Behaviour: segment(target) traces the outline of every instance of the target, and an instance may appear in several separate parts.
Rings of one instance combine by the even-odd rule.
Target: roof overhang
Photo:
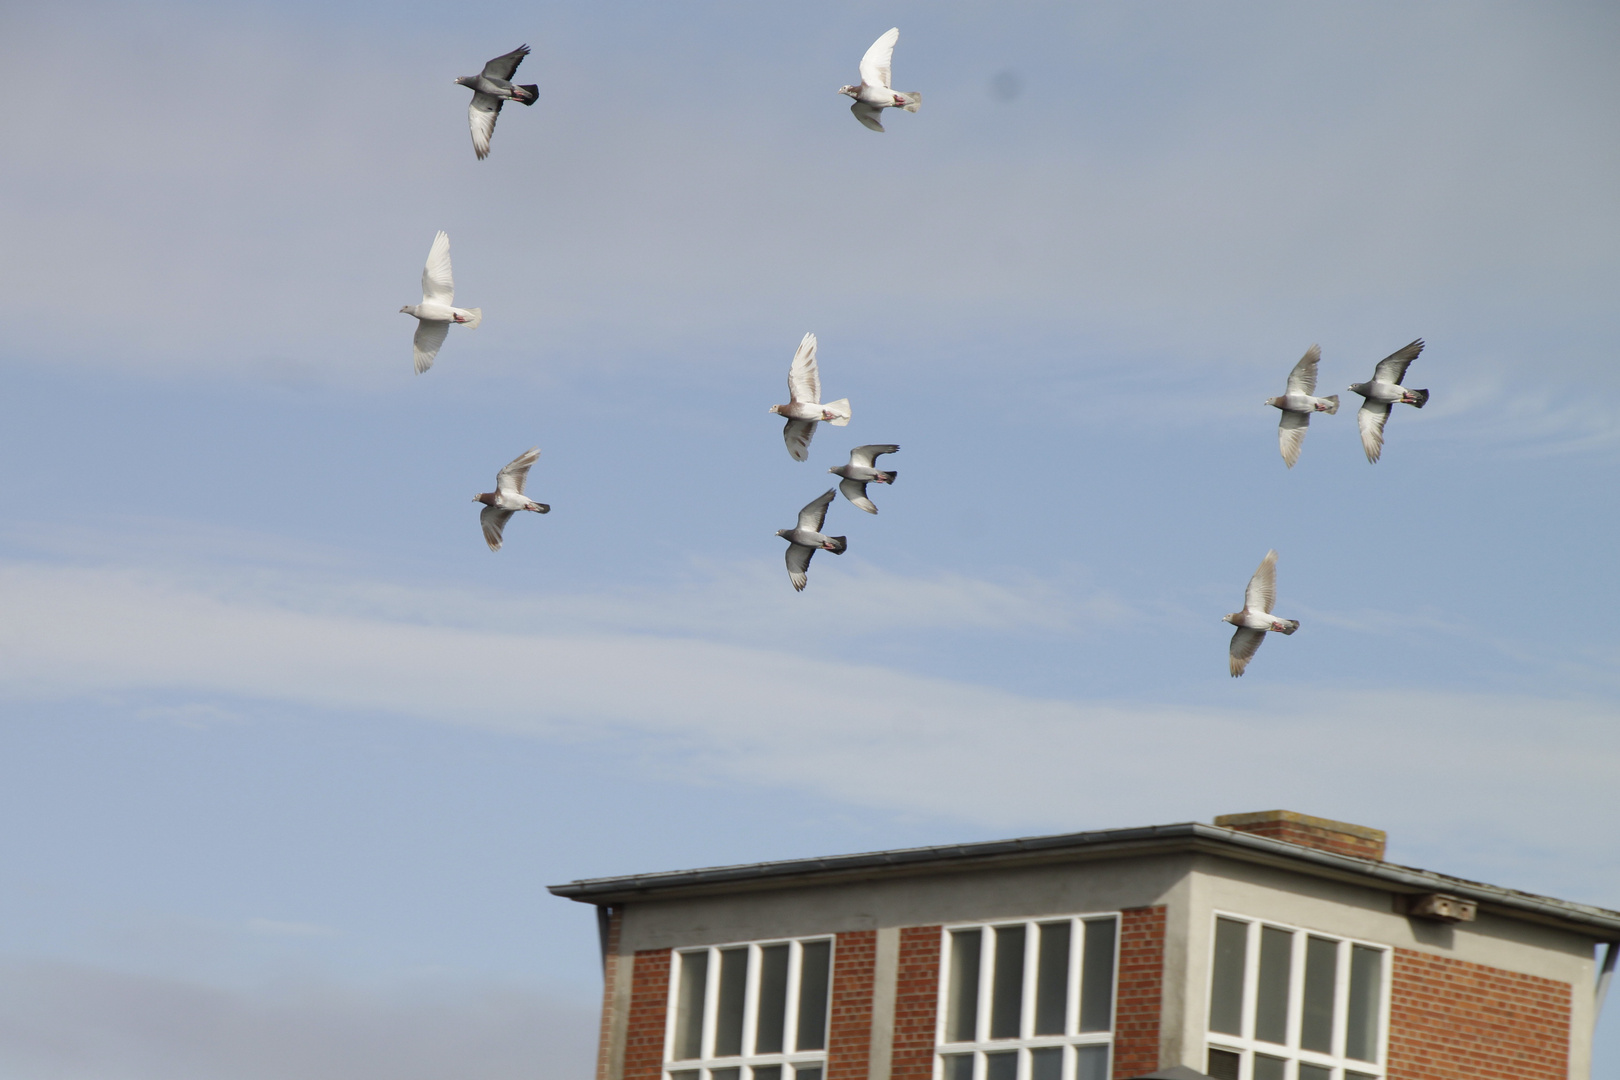
[[[549,887],[552,894],[585,903],[608,905],[640,900],[731,894],[1009,867],[1189,853],[1206,854],[1404,894],[1447,893],[1476,903],[1482,911],[1572,930],[1603,941],[1620,940],[1620,912],[1499,887],[1390,863],[1342,855],[1222,827],[1194,822],[1014,839],[582,880]]]

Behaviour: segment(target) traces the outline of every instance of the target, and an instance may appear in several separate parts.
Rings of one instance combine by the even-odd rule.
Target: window
[[[1383,1076],[1383,1039],[1388,1003],[1388,948],[1228,915],[1215,916],[1209,998],[1207,1073],[1216,1080],[1380,1080]]]
[[[946,928],[943,958],[937,1080],[1107,1080],[1110,1073],[1118,919],[1111,915]]]
[[[832,946],[829,938],[743,944],[677,951],[671,974],[671,997],[666,1040],[666,1074],[669,1080],[822,1080],[825,1069]]]

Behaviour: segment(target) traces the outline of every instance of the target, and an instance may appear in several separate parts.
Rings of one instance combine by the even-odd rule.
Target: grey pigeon
[[[891,28],[868,49],[859,64],[861,84],[842,86],[838,92],[855,98],[850,110],[865,127],[878,132],[885,131],[880,119],[883,108],[900,108],[912,113],[917,112],[920,106],[921,94],[913,92],[897,92],[891,89],[891,64],[893,50],[899,36],[899,28]]]
[[[1384,427],[1394,403],[1406,403],[1422,409],[1431,395],[1427,389],[1410,389],[1401,385],[1408,368],[1424,348],[1424,340],[1418,339],[1380,361],[1370,382],[1352,384],[1347,388],[1365,398],[1357,416],[1363,448],[1369,462],[1376,463],[1381,455]]]
[[[537,447],[527,451],[501,469],[497,476],[496,491],[474,496],[473,501],[485,504],[480,519],[485,540],[492,552],[501,550],[503,529],[510,518],[518,511],[530,511],[542,514],[550,513],[550,506],[530,499],[524,493],[528,473],[541,454]]]
[[[892,444],[872,444],[851,449],[849,464],[831,468],[829,472],[843,477],[838,488],[852,504],[869,513],[877,514],[878,510],[867,496],[867,484],[873,482],[893,484],[898,472],[875,469],[875,459],[879,456],[899,451],[900,446]]]
[[[471,88],[474,92],[469,111],[469,120],[476,157],[481,160],[487,157],[494,128],[502,106],[507,101],[516,101],[526,106],[534,104],[538,96],[538,85],[517,85],[509,81],[530,50],[526,44],[507,54],[488,61],[479,75],[458,77],[453,83]]]
[[[1290,372],[1285,395],[1266,399],[1265,404],[1281,410],[1279,437],[1281,454],[1288,468],[1292,468],[1297,462],[1312,412],[1336,413],[1339,406],[1339,395],[1320,398],[1314,396],[1320,352],[1320,346],[1313,344]]]
[[[783,435],[789,453],[795,460],[804,461],[808,459],[808,447],[819,422],[824,420],[836,426],[847,426],[851,413],[847,397],[824,405],[820,403],[821,393],[816,355],[817,339],[813,333],[806,333],[797,349],[790,368],[789,377],[790,403],[769,406],[767,411],[787,417]]]
[[[1222,616],[1222,621],[1237,626],[1229,647],[1229,669],[1232,677],[1240,677],[1270,630],[1289,636],[1299,628],[1298,621],[1279,618],[1271,614],[1275,599],[1275,571],[1277,552],[1271,549],[1263,559],[1247,586],[1243,611]]]
[[[799,513],[797,526],[792,529],[778,530],[776,534],[789,542],[785,557],[790,579],[796,591],[803,591],[807,583],[807,569],[812,556],[818,548],[841,554],[847,549],[846,538],[825,536],[821,533],[827,509],[835,496],[834,489],[828,489],[825,493],[803,507]]]

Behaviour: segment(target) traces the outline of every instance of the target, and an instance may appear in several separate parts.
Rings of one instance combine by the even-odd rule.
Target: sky
[[[580,877],[1176,821],[1278,807],[1387,829],[1392,861],[1620,909],[1620,580],[1614,560],[1620,437],[1619,11],[1601,4],[1401,3],[384,4],[282,3],[0,6],[0,276],[12,310],[0,355],[0,980],[0,1079],[583,1078],[590,1072],[601,979],[592,911],[544,889]],[[849,552],[818,555],[796,595],[777,538],[855,444],[898,442],[875,518],[837,501],[827,520]],[[431,373],[412,375],[408,304],[435,230],[451,234],[458,303],[485,311],[478,330],[453,329]],[[808,464],[789,459],[771,406],[802,333],[817,332],[825,396],[851,399],[853,423],[818,431]],[[1433,392],[1426,409],[1396,408],[1378,465],[1361,455],[1347,385],[1417,336],[1429,343],[1406,381]],[[487,161],[472,156],[459,76],[523,41],[540,102],[503,111]],[[1303,624],[1229,679],[1223,615],[1271,548],[1278,550],[1278,612]],[[895,87],[923,93],[923,108],[867,132],[837,95],[868,43],[896,24]],[[1314,418],[1297,468],[1282,466],[1269,397],[1312,342],[1341,413]],[[501,553],[484,548],[470,497],[534,444],[530,492],[554,510],[512,520]],[[1593,1076],[1620,1080],[1620,1007],[1609,1002]]]

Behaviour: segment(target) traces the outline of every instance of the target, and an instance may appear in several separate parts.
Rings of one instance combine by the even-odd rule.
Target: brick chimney
[[[1382,830],[1281,810],[1224,815],[1214,818],[1215,825],[1338,854],[1382,861],[1385,853],[1386,833]]]

